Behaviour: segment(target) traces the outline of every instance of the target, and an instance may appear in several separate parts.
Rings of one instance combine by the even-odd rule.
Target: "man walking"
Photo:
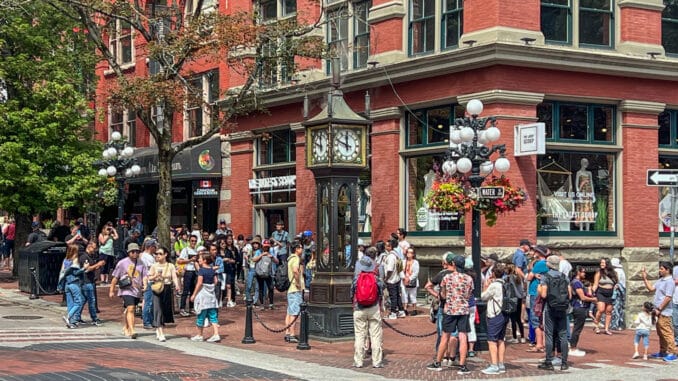
[[[653,358],[663,358],[664,361],[675,361],[677,360],[672,321],[672,311],[673,307],[672,302],[673,296],[675,289],[675,284],[671,274],[671,262],[662,261],[659,265],[659,278],[654,285],[650,284],[647,278],[647,272],[643,266],[641,272],[645,287],[650,291],[655,293],[653,302],[655,309],[652,313],[657,317],[656,328],[659,339],[660,351],[649,356]]]
[[[382,337],[383,335],[379,302],[382,298],[383,288],[383,283],[377,275],[375,259],[377,254],[376,248],[370,246],[362,258],[356,264],[355,273],[350,292],[350,296],[353,301],[354,310],[353,314],[355,338],[354,345],[354,367],[362,368],[365,352],[366,337],[369,331],[372,356],[372,363],[374,368],[383,368]]]
[[[118,296],[122,298],[124,311],[123,318],[123,334],[132,339],[136,339],[137,335],[134,328],[135,316],[135,308],[139,303],[145,289],[148,285],[148,277],[145,267],[138,259],[140,251],[139,246],[135,243],[131,243],[128,248],[128,257],[118,262],[114,271],[109,291],[109,297],[112,299],[115,293],[116,285],[120,284],[118,291]]]
[[[83,266],[87,265],[88,266],[84,276],[84,281],[81,288],[82,292],[87,304],[89,313],[92,320],[92,324],[98,326],[104,323],[98,318],[97,311],[97,303],[95,279],[97,270],[105,265],[105,260],[101,258],[97,250],[97,244],[95,240],[93,240],[88,243],[84,254],[79,255],[79,263]],[[82,311],[77,311],[74,320],[80,323],[82,321],[81,316]]]
[[[303,301],[304,287],[305,286],[303,268],[301,264],[301,256],[303,252],[303,248],[300,242],[293,242],[292,247],[293,253],[287,263],[288,278],[290,281],[290,286],[287,292],[287,299],[288,305],[287,310],[287,314],[285,322],[286,326],[289,325],[288,329],[286,330],[285,341],[291,343],[297,343],[299,340],[295,334],[296,328],[296,321],[297,317],[300,313],[300,306]]]
[[[150,286],[145,289],[143,296],[142,320],[144,329],[153,329],[153,293]],[[152,265],[155,264],[155,260],[154,255],[158,245],[154,239],[150,239],[143,243],[144,250],[140,255],[140,260],[143,264],[147,273],[149,272]]]
[[[538,369],[549,370],[554,370],[553,366],[554,348],[554,337],[557,336],[560,344],[561,362],[560,370],[568,370],[567,358],[568,354],[567,327],[567,311],[571,297],[571,289],[568,278],[559,271],[560,259],[557,255],[552,255],[547,258],[546,263],[549,270],[542,278],[538,287],[538,295],[545,299],[543,317],[544,321],[546,360],[538,365]]]
[[[397,241],[394,239],[390,239],[385,244],[385,250],[388,253],[385,260],[385,272],[386,286],[389,292],[390,308],[390,312],[388,319],[392,320],[401,317],[405,317],[405,313],[402,304],[400,282],[401,280],[397,265],[399,259],[395,249],[397,246]]]

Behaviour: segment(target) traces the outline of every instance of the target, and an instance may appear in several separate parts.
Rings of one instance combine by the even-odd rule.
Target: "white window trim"
[[[200,136],[202,136],[206,131],[210,129],[211,125],[210,111],[208,109],[207,105],[209,102],[208,95],[209,97],[209,80],[207,76],[208,72],[200,74],[200,76],[202,87],[202,99],[203,101],[201,106],[202,112],[202,128]],[[183,136],[187,139],[193,138],[190,135],[190,127],[188,101],[187,103],[187,99],[184,103],[184,107],[183,120],[184,118]],[[189,90],[185,89],[185,94],[188,95],[188,91]]]
[[[137,139],[130,139],[130,120],[136,122],[136,115],[132,112],[126,109],[122,111],[123,116],[122,123],[122,132],[123,137],[129,141],[135,140]],[[108,109],[107,125],[108,135],[108,140],[111,140],[111,135],[113,131],[114,131],[112,127],[113,121],[113,109],[109,104]]]
[[[135,36],[134,30],[130,25],[130,36],[131,62],[122,62],[122,45],[120,42],[120,37],[122,26],[122,20],[115,19],[115,32],[109,36],[108,48],[111,50],[111,46],[115,43],[115,62],[124,70],[135,66],[135,61],[136,57],[135,46],[134,42]]]
[[[355,14],[354,5],[354,1],[348,0],[344,0],[334,1],[324,0],[325,6],[324,18],[325,20],[324,33],[325,43],[329,45],[329,36],[330,30],[328,16],[331,13],[343,7],[346,7],[347,23],[347,34],[346,38],[347,44],[346,54],[347,62],[347,67],[342,71],[346,72],[349,71],[366,69],[366,67],[355,67],[354,56],[354,44],[356,33],[354,19]],[[325,61],[325,68],[331,67],[331,59]],[[368,30],[370,27],[369,20],[368,23]]]

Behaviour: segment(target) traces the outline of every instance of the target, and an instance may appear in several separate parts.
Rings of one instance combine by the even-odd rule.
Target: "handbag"
[[[409,281],[409,283],[404,286],[407,288],[415,288],[417,285],[417,278],[410,278]]]
[[[121,289],[127,289],[131,287],[132,283],[131,277],[127,276],[119,279],[118,283],[118,287]]]
[[[157,295],[161,295],[163,293],[165,285],[164,278],[165,278],[167,274],[166,273],[170,266],[169,264],[166,264],[164,269],[163,270],[162,275],[162,279],[159,281],[154,281],[151,286],[152,292]]]

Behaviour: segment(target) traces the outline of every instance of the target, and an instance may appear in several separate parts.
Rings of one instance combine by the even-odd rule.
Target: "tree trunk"
[[[172,197],[172,172],[171,174],[172,161],[174,156],[171,145],[171,134],[166,130],[158,143],[158,149],[159,189],[157,197],[157,225],[158,239],[161,245],[171,250],[170,226]],[[171,120],[167,115],[165,120]],[[169,113],[170,117],[173,113]]]
[[[17,278],[19,271],[19,251],[24,248],[27,241],[28,235],[31,230],[32,215],[27,214],[15,213],[16,231],[14,244],[13,263],[13,267],[12,276]]]

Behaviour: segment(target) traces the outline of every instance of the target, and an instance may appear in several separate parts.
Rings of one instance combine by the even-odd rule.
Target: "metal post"
[[[115,255],[117,258],[124,257],[123,252],[125,251],[123,245],[124,238],[125,240],[123,227],[121,221],[123,220],[124,212],[125,199],[124,198],[124,189],[125,179],[120,175],[116,180],[117,185],[118,189],[117,204],[117,221],[116,226],[118,237],[118,239],[114,241],[115,249]]]
[[[251,295],[248,295],[246,302],[246,310],[245,331],[245,335],[241,342],[244,344],[252,344],[257,343],[253,336],[252,317],[253,301]]]
[[[481,266],[481,214],[479,210],[473,208],[472,213],[472,250],[471,254],[475,276],[474,283],[474,295],[476,302],[477,314],[479,314],[479,324],[476,325],[476,333],[477,339],[475,345],[474,350],[479,351],[488,351],[487,338],[486,315],[487,303],[481,300],[482,283]],[[481,186],[484,178],[478,174],[480,162],[476,163],[474,160],[472,174],[469,178],[472,187],[477,188]]]
[[[301,308],[300,313],[300,317],[301,321],[300,326],[300,331],[299,342],[296,348],[299,350],[308,350],[312,347],[308,344],[309,331],[308,333],[309,327],[307,305],[306,301],[303,301],[300,307]]]
[[[33,300],[34,299],[39,299],[39,298],[36,279],[36,268],[34,267],[30,267],[29,269],[31,276],[30,283],[31,293],[29,297],[29,299]]]

